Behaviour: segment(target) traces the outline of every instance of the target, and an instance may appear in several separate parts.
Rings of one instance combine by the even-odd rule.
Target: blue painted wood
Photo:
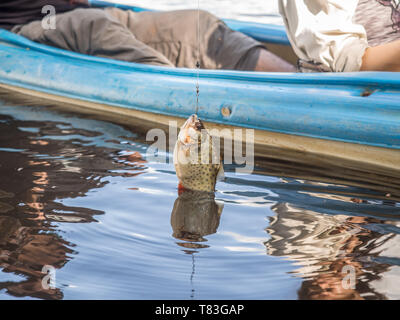
[[[262,73],[219,70],[200,70],[199,76],[200,86],[200,101],[199,116],[206,121],[275,132],[396,149],[400,149],[400,73],[363,72],[355,73],[311,73],[307,74],[285,73]],[[12,85],[47,93],[125,108],[185,118],[194,112],[196,71],[191,69],[170,68],[131,63],[84,55],[38,44],[4,30],[0,30],[0,83]],[[225,118],[220,111],[224,106],[231,109],[231,115]],[[366,90],[372,94],[364,97],[363,94]]]

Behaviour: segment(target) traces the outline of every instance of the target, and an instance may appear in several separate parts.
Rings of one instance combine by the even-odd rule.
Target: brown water
[[[11,106],[0,102],[0,299],[30,298],[58,299],[187,299],[400,299],[400,227],[399,182],[391,172],[381,173],[342,168],[338,165],[324,166],[324,162],[309,164],[275,154],[270,158],[259,160],[254,174],[236,176],[230,167],[226,167],[227,179],[217,185],[215,197],[189,193],[178,196],[176,178],[173,165],[146,161],[145,154],[148,146],[137,130],[106,121],[44,107]],[[55,268],[55,288],[44,289],[42,269],[46,264]],[[345,276],[354,275],[354,283]]]

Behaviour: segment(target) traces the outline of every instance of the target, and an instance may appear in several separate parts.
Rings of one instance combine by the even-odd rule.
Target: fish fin
[[[180,195],[184,192],[188,190],[183,186],[181,182],[179,182],[178,187],[178,195]]]
[[[225,177],[225,175],[222,163],[221,164],[219,170],[217,174],[217,180],[220,181],[224,181]]]

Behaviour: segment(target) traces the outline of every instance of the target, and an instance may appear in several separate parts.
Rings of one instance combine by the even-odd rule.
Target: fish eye
[[[199,118],[195,125],[197,130],[205,129],[205,128],[201,120]]]

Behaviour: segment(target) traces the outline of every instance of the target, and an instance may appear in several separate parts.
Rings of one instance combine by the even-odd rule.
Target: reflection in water
[[[398,176],[391,172],[376,172],[367,174],[363,168],[341,170],[315,166],[315,162],[300,161],[298,154],[293,164],[276,151],[273,159],[259,164],[256,174],[235,177],[228,165],[227,179],[219,184],[218,198],[223,200],[226,219],[223,228],[219,225],[223,206],[209,193],[185,191],[175,199],[176,178],[172,164],[148,163],[142,156],[146,149],[143,137],[109,121],[100,121],[43,108],[0,106],[0,296],[31,297],[50,299],[73,298],[187,298],[187,289],[191,288],[191,298],[200,298],[256,298],[345,299],[382,299],[400,297],[399,283],[400,273],[400,188]],[[43,290],[41,283],[44,276],[41,272],[44,265],[53,265],[60,274],[55,289]],[[351,266],[357,275],[355,288],[343,289],[344,266]],[[270,220],[264,233],[266,214]],[[109,278],[110,270],[118,270]],[[220,233],[218,237],[211,237],[216,231]],[[190,257],[190,267],[184,265]]]
[[[178,243],[180,245],[187,248],[204,248],[208,246],[197,243],[206,241],[204,236],[216,233],[219,224],[220,218],[224,205],[216,202],[214,193],[187,190],[182,192],[175,201],[171,216],[171,225],[173,229],[173,236],[178,239],[186,241]]]
[[[337,215],[331,216],[308,210],[296,208],[287,203],[279,203],[272,208],[276,215],[270,219],[270,225],[265,229],[272,237],[265,243],[267,254],[289,258],[301,266],[294,272],[305,278],[298,293],[300,299],[385,299],[384,295],[375,291],[369,284],[380,278],[381,274],[389,269],[390,265],[374,263],[373,258],[379,254],[373,251],[395,235],[385,235],[366,229],[364,225],[375,223],[386,223],[375,218],[365,217],[352,217],[344,215]],[[355,273],[355,287],[343,285],[346,274],[344,266],[351,266]]]
[[[116,174],[112,170],[123,168],[139,159],[136,153],[136,159],[115,156],[115,149],[90,145],[91,141],[103,133],[72,127],[68,122],[19,120],[6,115],[0,114],[0,225],[0,266],[3,272],[21,275],[24,279],[20,281],[10,281],[0,282],[0,289],[4,289],[8,294],[18,297],[27,296],[48,299],[62,299],[63,294],[59,286],[54,289],[42,289],[42,280],[45,275],[41,272],[44,265],[50,265],[57,269],[62,268],[76,253],[73,244],[63,239],[57,231],[57,222],[80,223],[96,222],[95,215],[104,214],[100,211],[84,207],[75,207],[64,205],[62,199],[69,198],[84,197],[90,190],[104,187],[107,182],[103,177]],[[140,165],[129,169],[135,171],[140,170]]]
[[[65,263],[69,260],[68,254],[72,253],[71,244],[63,240],[57,235],[50,233],[43,233],[51,230],[49,226],[37,221],[30,221],[26,219],[20,219],[9,216],[0,216],[0,265],[4,272],[10,272],[25,276],[25,280],[18,282],[9,281],[0,283],[0,289],[6,289],[8,293],[14,296],[21,297],[28,296],[47,299],[59,299],[63,297],[62,293],[59,288],[45,290],[42,286],[42,279],[45,275],[41,272],[43,265],[51,265],[57,269],[62,268]]]
[[[216,202],[214,193],[186,190],[181,192],[175,201],[171,215],[171,224],[173,231],[173,237],[186,242],[178,242],[178,245],[186,248],[184,252],[192,255],[192,269],[190,281],[192,287],[191,298],[194,298],[194,293],[193,282],[195,271],[195,253],[198,253],[195,249],[208,248],[208,246],[198,242],[208,241],[203,237],[209,235],[216,233],[219,225],[224,203]]]

